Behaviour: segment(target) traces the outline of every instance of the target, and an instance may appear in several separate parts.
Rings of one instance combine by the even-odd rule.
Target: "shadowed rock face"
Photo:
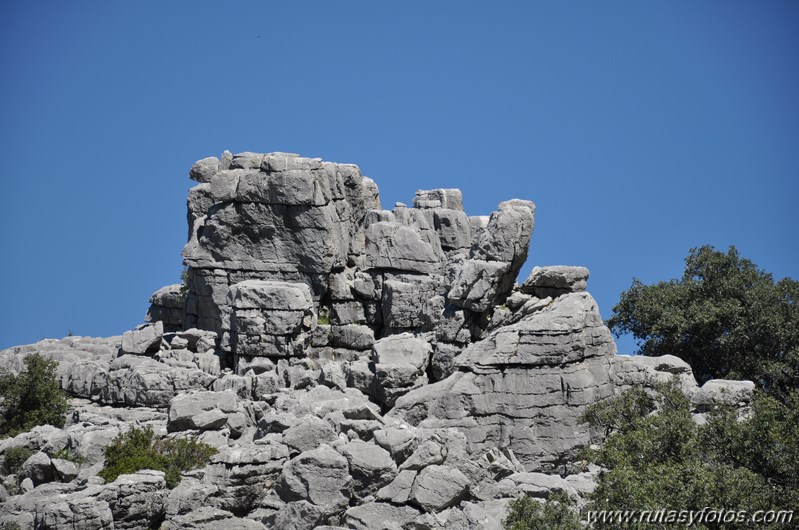
[[[35,352],[58,361],[60,383],[73,399],[64,427],[41,426],[0,442],[0,459],[12,448],[23,447],[32,454],[18,472],[9,474],[0,466],[0,526],[13,522],[24,528],[139,528],[155,526],[172,529],[359,528],[500,529],[509,502],[524,492],[546,501],[552,491],[564,492],[581,504],[594,487],[595,468],[577,468],[573,458],[592,434],[578,419],[587,406],[631,388],[676,379],[693,401],[697,422],[716,404],[745,405],[752,398],[752,382],[709,381],[699,389],[688,364],[674,357],[620,357],[592,297],[585,291],[589,273],[585,267],[538,266],[521,286],[514,284],[529,251],[536,205],[523,199],[504,202],[489,216],[466,216],[459,189],[417,190],[412,206],[381,210],[376,185],[356,167],[286,154],[228,153],[196,162],[189,173],[197,183],[188,196],[189,240],[184,250],[189,282],[160,289],[152,297],[145,324],[112,338],[67,337],[1,351],[0,365],[15,373],[23,370],[25,356]],[[169,491],[163,472],[143,470],[106,484],[99,476],[106,446],[133,425],[152,428],[158,437],[195,437],[218,450],[203,467],[183,474],[180,484]],[[80,456],[80,466],[59,457],[65,454]]]

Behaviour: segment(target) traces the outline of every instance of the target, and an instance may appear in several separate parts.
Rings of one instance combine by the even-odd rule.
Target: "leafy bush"
[[[544,504],[525,495],[511,502],[509,507],[508,514],[502,524],[506,530],[578,530],[582,528],[578,514],[570,508],[571,504],[566,494],[562,492],[555,492],[550,495],[548,502]]]
[[[139,429],[135,427],[117,436],[105,450],[105,465],[99,475],[108,482],[115,480],[119,475],[133,473],[145,469],[159,470],[164,472],[168,488],[174,488],[181,480],[181,472],[197,468],[203,466],[211,456],[217,452],[215,448],[194,439],[175,438],[158,440],[152,428]]]
[[[689,401],[674,383],[658,386],[654,397],[648,397],[639,389],[589,407],[583,417],[593,428],[610,434],[601,449],[585,452],[593,462],[603,467],[587,510],[699,510],[707,506],[752,512],[799,505],[799,484],[795,471],[799,466],[799,392],[793,391],[788,405],[762,392],[755,397],[750,418],[741,421],[735,409],[721,408],[709,412],[706,425],[699,425],[692,418]],[[594,528],[661,528],[654,524],[621,524],[617,522],[611,523],[596,522]],[[622,421],[615,420],[614,416],[624,417]]]
[[[35,353],[24,358],[25,369],[17,375],[7,374],[0,376],[0,395],[3,399],[2,404],[2,415],[0,415],[0,436],[12,436],[27,431],[36,426],[48,424],[57,427],[63,427],[68,406],[66,394],[61,388],[57,376],[57,362]]]
[[[8,448],[4,454],[4,462],[3,466],[6,474],[13,474],[18,472],[21,466],[33,453],[31,450],[23,446]]]

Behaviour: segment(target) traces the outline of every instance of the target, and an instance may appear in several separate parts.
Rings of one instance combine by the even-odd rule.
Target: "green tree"
[[[725,254],[708,245],[690,250],[682,279],[645,285],[635,278],[630,289],[622,293],[608,324],[617,337],[630,332],[639,342],[639,353],[650,356],[673,354],[688,362],[700,383],[715,378],[750,379],[767,391],[785,400],[789,389],[799,386],[799,282],[789,278],[775,282],[771,274],[764,271],[748,260],[740,257],[734,246]]]
[[[762,392],[757,393],[750,418],[742,420],[733,408],[720,408],[711,412],[705,425],[698,424],[692,417],[688,398],[673,383],[659,386],[653,396],[639,389],[589,407],[583,417],[599,433],[611,433],[599,449],[585,451],[585,457],[603,468],[586,511],[648,510],[654,513],[660,510],[701,510],[706,507],[748,511],[789,509],[797,505],[799,487],[795,475],[799,465],[799,392],[791,391],[788,405]],[[624,528],[647,529],[674,527],[654,522],[622,522],[618,520],[594,521],[596,529]],[[727,525],[706,523],[695,528],[741,528],[740,523]],[[623,422],[613,419],[618,412],[624,416]]]
[[[572,504],[564,492],[553,492],[545,504],[526,495],[521,496],[510,503],[507,516],[503,521],[503,525],[506,530],[581,530],[582,526],[577,512],[572,508]]]
[[[141,429],[134,427],[114,438],[105,451],[105,466],[98,475],[110,482],[123,474],[130,474],[145,469],[164,471],[168,488],[174,488],[181,480],[181,472],[197,468],[205,464],[211,456],[217,452],[215,448],[194,439],[175,438],[167,439],[157,439],[151,426]]]
[[[25,369],[17,375],[7,374],[0,376],[0,396],[2,396],[2,413],[0,417],[0,435],[11,436],[27,431],[36,426],[48,424],[58,427],[63,427],[68,406],[66,394],[61,388],[57,375],[57,361],[45,357],[35,352],[24,358]]]

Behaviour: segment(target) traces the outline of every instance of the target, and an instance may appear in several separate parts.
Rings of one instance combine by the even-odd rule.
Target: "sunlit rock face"
[[[308,286],[313,300],[313,311],[331,325],[332,346],[359,351],[369,350],[373,340],[399,333],[439,333],[435,342],[460,348],[481,335],[487,326],[487,313],[505,301],[526,258],[534,223],[535,204],[519,200],[505,201],[489,218],[468,217],[463,210],[461,192],[456,189],[417,190],[411,209],[400,203],[392,210],[381,210],[377,185],[353,165],[331,163],[284,153],[224,155],[220,159],[210,158],[199,161],[189,173],[199,184],[190,190],[188,201],[189,240],[182,254],[189,270],[183,325],[217,332],[223,339],[224,349],[238,358],[258,356],[304,357],[312,342],[312,333],[286,340],[287,333],[254,332],[232,329],[241,322],[256,323],[244,313],[265,309],[277,318],[281,308],[244,308],[234,305],[241,287],[251,281],[265,281]],[[361,326],[361,337],[355,337],[354,325]],[[154,315],[163,312],[160,307],[150,310]],[[366,341],[364,333],[374,338]]]
[[[391,210],[381,210],[377,186],[354,165],[332,163],[285,153],[226,153],[197,162],[188,174],[198,184],[189,190],[185,283],[167,286],[154,293],[144,323],[111,338],[66,337],[0,351],[0,365],[13,374],[24,370],[24,357],[36,353],[58,361],[57,375],[71,402],[63,428],[40,426],[0,442],[0,463],[22,448],[31,454],[17,472],[0,465],[0,524],[26,528],[160,528],[177,529],[357,528],[500,529],[510,501],[525,493],[546,500],[552,492],[564,492],[582,506],[595,485],[596,468],[583,466],[575,457],[580,448],[597,439],[579,419],[587,406],[630,389],[675,380],[692,401],[697,422],[717,404],[747,406],[753,393],[752,382],[709,381],[699,388],[688,365],[677,357],[620,357],[587,286],[589,270],[580,266],[536,266],[526,281],[516,278],[529,253],[536,205],[519,199],[502,202],[490,216],[467,216],[459,189],[417,190],[411,207],[399,203]],[[193,437],[217,450],[170,489],[163,471],[141,470],[107,482],[99,476],[110,442],[133,427],[152,429],[156,439]]]

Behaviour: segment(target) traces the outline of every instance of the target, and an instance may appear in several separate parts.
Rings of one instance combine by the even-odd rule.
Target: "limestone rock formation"
[[[501,203],[490,216],[467,216],[459,189],[417,190],[410,208],[399,202],[392,210],[381,209],[377,185],[356,167],[283,153],[227,153],[198,161],[188,173],[197,184],[188,191],[189,239],[182,253],[187,269],[185,285],[169,285],[152,294],[145,323],[115,338],[68,337],[3,350],[0,361],[7,370],[21,371],[25,355],[37,352],[58,361],[58,377],[72,399],[64,428],[42,426],[0,442],[0,460],[11,448],[24,447],[32,454],[14,473],[4,469],[0,489],[0,524],[16,523],[22,528],[312,529],[354,528],[499,529],[509,502],[524,492],[544,500],[559,490],[581,502],[593,490],[596,470],[576,463],[577,451],[591,441],[591,432],[578,420],[587,406],[630,389],[675,379],[693,401],[697,418],[717,404],[747,405],[754,389],[750,382],[710,381],[699,388],[687,364],[674,357],[620,357],[586,284],[590,273],[585,267],[540,266],[519,286],[516,278],[527,257],[535,221],[535,204],[516,199]],[[158,437],[195,437],[218,450],[203,467],[184,473],[178,486],[168,490],[162,471],[142,470],[107,483],[100,477],[105,449],[115,437],[133,426],[151,427]]]

